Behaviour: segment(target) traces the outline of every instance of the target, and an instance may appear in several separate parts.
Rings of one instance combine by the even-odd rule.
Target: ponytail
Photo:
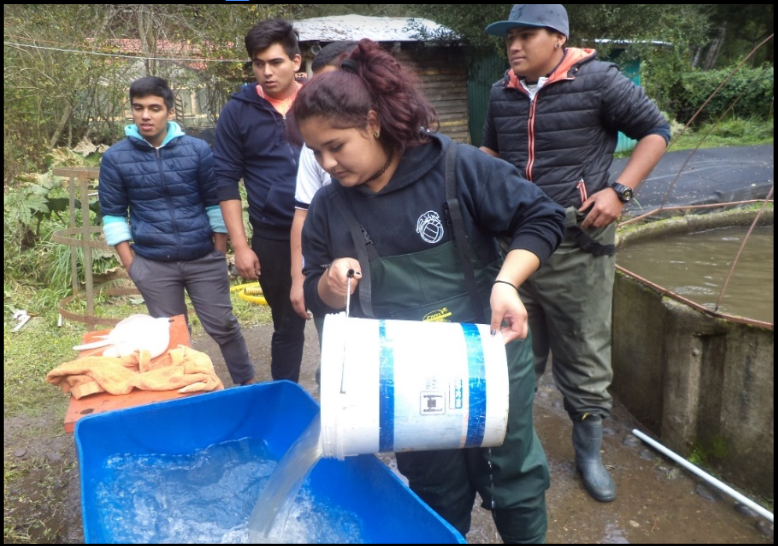
[[[315,116],[322,117],[338,128],[366,128],[369,110],[375,111],[380,121],[382,142],[391,150],[401,151],[408,147],[426,142],[427,131],[438,129],[438,120],[434,109],[419,89],[417,78],[391,55],[370,39],[362,39],[349,56],[341,62],[340,70],[316,76],[299,90],[294,107],[294,116],[298,123]]]

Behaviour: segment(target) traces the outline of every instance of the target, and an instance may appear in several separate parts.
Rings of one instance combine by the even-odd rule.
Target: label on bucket
[[[438,414],[445,413],[445,397],[444,393],[437,391],[431,392],[422,392],[420,408],[420,414]]]
[[[508,376],[504,344],[501,336],[491,336],[487,325],[348,318],[342,314],[326,316],[322,344],[321,395],[322,443],[325,458],[390,451],[443,449],[500,445],[504,439],[508,409]]]
[[[452,382],[451,389],[451,396],[450,401],[452,409],[462,409],[463,405],[463,393],[464,391],[463,382],[461,379]]]

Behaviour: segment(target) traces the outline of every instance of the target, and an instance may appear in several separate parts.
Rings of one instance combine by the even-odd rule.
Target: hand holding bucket
[[[348,298],[358,285],[359,280],[362,274],[360,269],[358,260],[350,258],[340,258],[327,265],[323,266],[326,270],[325,275],[328,290],[334,295],[339,297]]]
[[[342,313],[326,316],[323,329],[321,388],[321,439],[323,456],[341,459],[347,456],[369,453],[498,446],[503,443],[506,431],[509,399],[509,383],[504,341],[500,334],[491,335],[489,325],[351,318]]]

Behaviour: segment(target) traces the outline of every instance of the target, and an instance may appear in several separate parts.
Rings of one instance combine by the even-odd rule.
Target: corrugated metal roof
[[[390,17],[373,17],[351,14],[349,15],[312,18],[293,22],[294,27],[298,30],[301,42],[310,41],[327,41],[358,40],[364,38],[368,38],[374,41],[398,41],[402,42],[419,41],[418,31],[410,26],[411,21],[415,21],[417,25],[421,25],[432,35],[449,30],[431,20],[420,18]]]

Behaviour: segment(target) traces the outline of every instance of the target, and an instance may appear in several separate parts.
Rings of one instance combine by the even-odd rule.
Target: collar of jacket
[[[586,49],[578,48],[567,48],[565,56],[560,64],[549,75],[545,85],[565,79],[571,79],[575,78],[567,73],[576,65],[596,56],[596,50],[587,48]],[[509,68],[506,74],[507,80],[506,87],[516,89],[526,94],[526,90],[521,86],[519,77]]]
[[[173,121],[167,121],[167,133],[159,149],[167,145],[175,139],[185,135],[179,124]],[[142,148],[144,143],[149,149],[155,149],[152,145],[140,135],[139,131],[136,124],[131,124],[126,126],[125,127],[125,135],[132,142],[140,144]]]

